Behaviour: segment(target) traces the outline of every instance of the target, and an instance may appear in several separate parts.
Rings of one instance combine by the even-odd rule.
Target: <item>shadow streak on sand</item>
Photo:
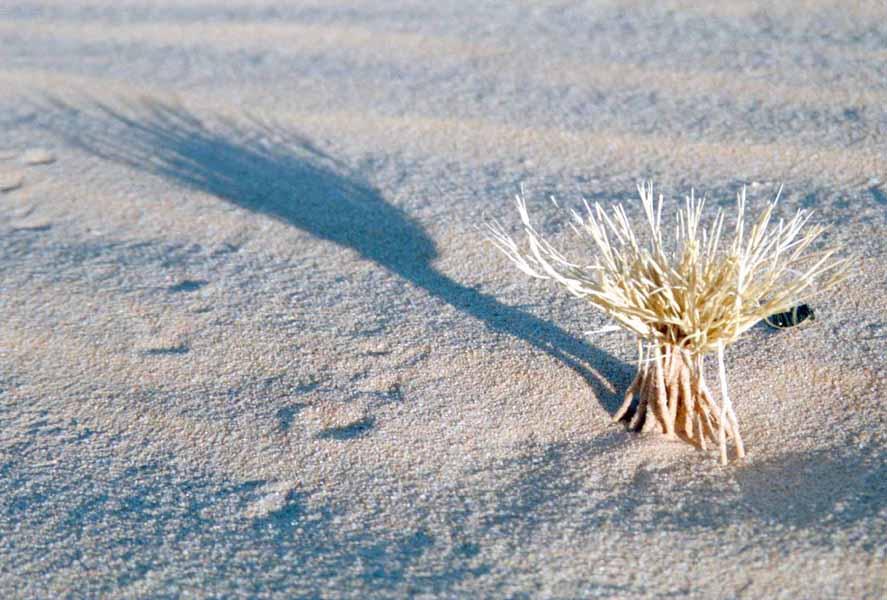
[[[434,242],[415,222],[342,164],[305,138],[252,118],[242,123],[217,117],[204,122],[181,106],[146,99],[123,109],[92,100],[78,107],[53,96],[46,99],[52,110],[70,117],[53,131],[94,155],[198,189],[248,210],[262,213],[320,238],[354,250],[364,257],[481,322],[494,331],[514,336],[549,354],[582,376],[592,387],[599,402],[611,413],[619,404],[610,384],[601,374],[618,383],[630,378],[630,366],[554,325],[453,280],[437,271],[431,264],[438,254]],[[72,132],[70,123],[78,124]]]

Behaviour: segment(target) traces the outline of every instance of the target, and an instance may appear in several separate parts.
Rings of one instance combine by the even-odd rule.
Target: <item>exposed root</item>
[[[719,447],[721,463],[726,464],[728,439],[734,444],[737,458],[745,457],[744,447],[739,431],[738,421],[727,394],[726,378],[723,366],[723,355],[719,353],[720,396],[721,404],[717,405],[704,377],[702,356],[691,356],[689,352],[681,348],[651,343],[646,345],[638,341],[638,372],[626,391],[622,404],[614,416],[615,421],[626,420],[630,429],[643,432],[660,431],[670,438],[681,436],[705,450],[709,442]]]
[[[614,421],[622,420],[627,414],[631,406],[634,394],[640,391],[644,381],[644,376],[646,368],[643,359],[643,344],[642,340],[638,339],[638,363],[636,376],[628,388],[625,394],[623,403],[613,417]]]

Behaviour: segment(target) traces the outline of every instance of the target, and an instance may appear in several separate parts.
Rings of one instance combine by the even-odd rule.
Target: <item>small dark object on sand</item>
[[[815,320],[815,315],[813,310],[808,304],[801,304],[788,311],[771,315],[765,318],[765,322],[773,328],[783,329],[792,327],[797,325],[809,318],[811,321]]]

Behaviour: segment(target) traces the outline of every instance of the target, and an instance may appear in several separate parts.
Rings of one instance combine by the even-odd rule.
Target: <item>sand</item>
[[[4,598],[883,598],[887,593],[887,408],[887,70],[887,11],[882,3],[823,0],[704,2],[332,2],[45,1],[7,0],[0,11],[0,525],[0,595]],[[755,209],[784,186],[781,215],[809,207],[856,263],[846,285],[812,300],[817,320],[783,332],[758,325],[727,351],[727,376],[748,452],[747,461],[721,468],[715,451],[630,432],[610,419],[633,375],[634,343],[625,334],[582,335],[608,325],[605,317],[546,283],[528,281],[484,241],[476,226],[493,216],[517,231],[512,195],[523,185],[537,219],[561,247],[580,253],[549,197],[628,202],[637,217],[636,183],[645,178],[676,199],[693,188],[726,208],[744,185]]]

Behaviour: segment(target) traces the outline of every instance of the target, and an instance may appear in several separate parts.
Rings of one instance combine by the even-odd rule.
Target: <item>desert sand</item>
[[[884,598],[887,593],[887,466],[887,9],[882,2],[829,0],[753,1],[452,2],[374,1],[4,0],[0,15],[0,570],[2,598]],[[635,345],[626,333],[584,335],[609,324],[606,317],[547,283],[529,281],[485,241],[477,226],[494,217],[518,231],[513,195],[522,185],[535,216],[554,242],[577,252],[564,215],[548,202],[623,201],[637,217],[636,183],[648,179],[672,199],[694,190],[726,209],[745,185],[754,210],[782,189],[781,217],[807,207],[855,263],[847,283],[812,300],[817,320],[780,332],[759,324],[727,351],[727,378],[749,456],[722,468],[714,450],[628,431],[610,419],[634,373]]]

